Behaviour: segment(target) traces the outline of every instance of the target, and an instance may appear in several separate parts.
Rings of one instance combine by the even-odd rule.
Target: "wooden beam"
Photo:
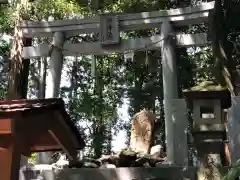
[[[55,117],[52,112],[47,112],[47,113],[31,116],[24,117],[24,116],[16,120],[17,119],[14,119],[15,121],[13,128],[17,133],[20,136],[18,137],[22,137],[28,143],[33,143],[38,139],[42,136],[41,135],[46,133],[49,129],[55,125],[52,119],[55,118]]]
[[[208,18],[209,10],[212,10],[214,7],[214,1],[206,3],[204,3],[201,5],[193,7],[189,7],[167,10],[155,11],[151,12],[133,13],[130,14],[118,13],[115,14],[118,15],[120,28],[121,31],[132,30],[146,29],[155,28],[160,28],[162,22],[167,20],[173,22],[175,26],[180,26],[192,24],[197,24],[203,22],[207,22]],[[20,28],[22,28],[25,37],[42,36],[52,36],[52,33],[61,31],[64,32],[67,37],[85,33],[99,32],[100,28],[100,16],[95,16],[95,17],[84,19],[64,20],[60,20],[48,22],[28,21],[24,21],[20,24]]]
[[[71,162],[72,161],[76,161],[77,159],[77,147],[79,147],[80,146],[74,134],[69,128],[65,122],[65,121],[58,111],[57,113],[57,111],[54,113],[55,117],[55,121],[58,120],[55,124],[49,131],[53,138],[61,147],[68,156]]]
[[[80,147],[81,145],[77,139],[74,133],[67,124],[63,117],[60,113],[61,112],[55,111],[54,114],[59,120],[58,124],[60,125],[58,126],[64,130],[64,133],[63,134],[68,137],[70,137],[70,138],[72,142],[75,147]]]
[[[12,143],[13,142],[13,138],[12,134],[1,134],[0,137],[0,148],[5,149],[9,147]]]
[[[57,142],[55,143],[58,145],[50,146],[52,145],[46,146],[47,145],[43,146],[45,145],[37,146],[35,146],[31,147],[31,152],[39,152],[54,151],[63,151],[62,146],[57,144]]]
[[[122,40],[120,45],[114,46],[109,47],[111,48],[106,48],[102,47],[100,42],[87,43],[83,43],[73,44],[65,43],[63,47],[63,55],[66,56],[74,56],[80,54],[87,54],[104,55],[116,53],[123,53],[130,50],[144,50],[147,45],[148,47],[149,50],[155,50],[159,49],[160,51],[162,37],[159,35],[158,35],[150,37],[125,40]],[[204,46],[209,43],[207,40],[207,35],[203,33],[204,34],[180,34],[176,36],[177,40],[177,46],[180,47],[203,46]],[[44,44],[34,47],[33,46],[29,47],[24,47],[22,57],[25,58],[36,58],[44,56],[48,56],[51,48],[51,46],[46,44]]]
[[[12,128],[11,119],[6,119],[8,118],[4,119],[0,119],[0,136],[4,134],[11,134],[12,132]]]
[[[20,166],[19,166],[21,158],[22,144],[17,140],[13,140],[13,141],[10,146],[6,149],[1,149],[0,152],[0,159],[1,163],[0,164],[0,168],[1,180],[15,180],[19,179],[19,172]]]

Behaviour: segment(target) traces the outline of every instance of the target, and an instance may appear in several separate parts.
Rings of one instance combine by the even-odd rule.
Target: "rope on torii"
[[[145,63],[148,64],[148,51],[151,46],[159,43],[164,40],[169,38],[172,37],[175,39],[176,34],[174,33],[168,33],[170,34],[166,37],[164,37],[157,41],[147,44],[143,47],[133,50],[127,51],[123,53],[125,59],[129,59],[133,60],[134,54],[135,52],[144,51],[145,51],[145,59],[146,57]],[[80,55],[87,55],[87,53],[80,53],[76,52],[63,48],[57,46],[52,42],[50,46],[50,48],[48,52],[48,57],[51,57],[51,55],[54,49],[61,52],[63,51],[67,51],[73,53],[71,54]],[[91,75],[94,76],[95,76],[96,62],[96,60],[93,56],[92,60]]]
[[[123,54],[128,54],[126,53],[133,52],[144,51],[148,50],[151,46],[157,44],[166,39],[170,37],[175,37],[176,34],[174,33],[170,33],[169,36],[162,38],[159,40],[148,44],[143,47],[136,49],[124,52]],[[49,56],[50,57],[54,49],[54,48],[58,50],[59,51],[67,51],[73,53],[71,54],[87,55],[90,53],[81,53],[72,51],[68,49],[63,48],[55,46],[53,43],[51,43],[50,48],[47,54],[47,56]]]

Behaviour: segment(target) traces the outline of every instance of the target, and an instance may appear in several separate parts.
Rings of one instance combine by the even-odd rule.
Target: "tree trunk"
[[[102,70],[103,72],[103,59],[97,62],[99,62],[99,67],[97,72],[96,73],[96,79],[95,92],[98,97],[97,103],[95,108],[96,110],[95,114],[98,121],[94,122],[94,129],[93,142],[93,146],[95,154],[95,157],[98,158],[102,155],[103,149],[103,145],[105,138],[105,126],[103,116],[103,100],[104,102],[103,96],[103,92],[104,86]]]
[[[106,147],[107,154],[111,154],[112,150],[112,135],[111,131],[112,129],[112,125],[111,124],[108,126],[109,130],[108,128],[107,139],[107,149]]]
[[[227,29],[226,24],[226,12],[225,14],[223,8],[228,8],[230,2],[232,1],[224,1],[224,3],[222,6],[221,0],[216,0],[215,3],[214,9],[211,13],[210,11],[209,20],[209,37],[212,42],[213,55],[216,60],[215,63],[215,69],[214,67],[215,75],[216,77],[223,86],[227,86],[232,95],[235,96],[236,93],[235,90],[234,76],[232,72],[236,67],[234,60],[232,58],[232,44],[228,41],[228,37],[229,29]]]
[[[74,107],[73,105],[75,97],[76,99],[77,91],[76,93],[77,89],[77,81],[76,83],[77,79],[77,55],[74,59],[72,67],[71,78],[71,84],[68,98],[70,99],[70,104],[69,111],[72,113],[74,113]]]
[[[14,38],[13,40],[11,52],[9,66],[8,87],[8,93],[7,98],[10,99],[17,99],[26,98],[27,94],[28,79],[29,71],[30,59],[25,59],[23,60],[21,56],[23,47],[26,46],[31,46],[32,44],[32,39],[30,38],[25,38],[24,39],[22,30],[18,28],[18,24],[22,21],[22,16],[24,9],[21,8],[23,7],[25,8],[28,4],[28,0],[21,0],[18,6],[17,11],[17,19],[14,32]]]
[[[14,31],[14,37],[12,45],[9,63],[8,86],[7,99],[11,100],[18,99],[26,99],[27,95],[28,79],[29,71],[30,59],[23,59],[21,56],[23,47],[26,46],[31,46],[32,44],[32,39],[30,38],[24,38],[21,29],[18,28],[18,24],[21,22],[22,18],[21,16],[22,10],[20,9],[21,5],[23,6],[27,6],[28,0],[21,0],[19,4],[19,6],[17,10],[17,19]],[[22,156],[20,165],[26,165],[28,162],[28,158],[24,156]]]
[[[98,123],[94,123],[93,126],[93,146],[94,154],[94,158],[100,158],[102,155],[103,150],[104,136],[105,128],[103,124]]]
[[[16,32],[15,35],[17,34],[17,36],[13,43],[10,61],[8,81],[8,94],[7,98],[10,99],[25,99],[27,96],[28,79],[29,71],[30,59],[22,59],[21,56],[21,41],[23,42],[23,46],[31,46],[32,42],[31,38],[24,38],[18,35],[21,35],[21,32]]]
[[[45,98],[46,84],[47,67],[47,61],[46,57],[42,57],[40,60],[40,80],[38,94],[38,98],[44,99]]]

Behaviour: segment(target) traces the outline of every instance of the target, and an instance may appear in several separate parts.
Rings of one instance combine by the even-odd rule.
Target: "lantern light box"
[[[184,95],[187,101],[189,108],[192,109],[193,117],[193,121],[194,125],[208,125],[223,124],[223,110],[228,108],[231,106],[231,102],[230,93],[227,89],[220,86],[216,86],[213,82],[209,81],[201,83],[199,86],[194,87],[189,90],[184,90]]]

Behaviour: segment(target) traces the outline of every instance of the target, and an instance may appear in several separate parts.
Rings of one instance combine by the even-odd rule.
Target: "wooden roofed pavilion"
[[[79,133],[78,129],[71,120],[64,107],[64,103],[62,99],[44,99],[40,100],[23,100],[1,101],[0,102],[0,168],[1,180],[14,180],[18,179],[20,165],[21,155],[30,156],[31,152],[38,151],[54,151],[63,150],[68,156],[71,161],[75,161],[77,157],[77,149],[82,149],[85,145],[84,141]]]

